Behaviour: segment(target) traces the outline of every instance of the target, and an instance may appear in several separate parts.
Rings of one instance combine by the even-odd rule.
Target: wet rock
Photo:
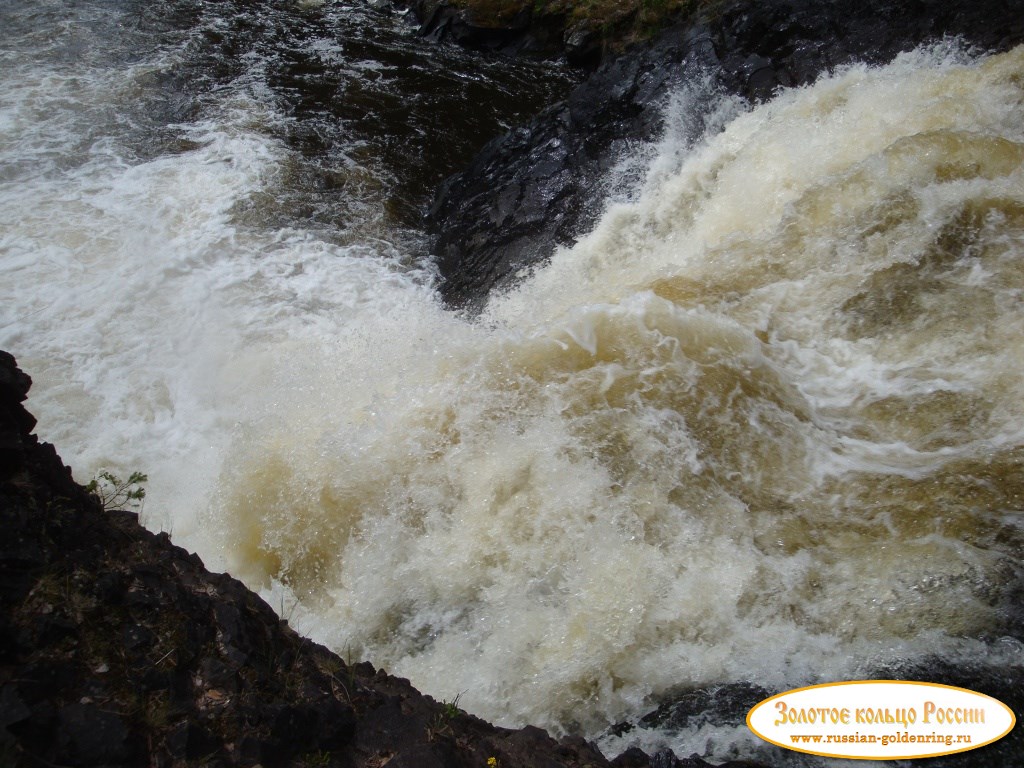
[[[658,730],[664,728],[674,731],[699,727],[706,724],[719,724],[725,722],[742,725],[748,711],[759,702],[774,694],[766,689],[747,683],[735,683],[683,692],[641,718],[639,726]]]
[[[707,77],[717,91],[737,94],[752,103],[769,99],[779,88],[809,83],[827,70],[856,61],[880,63],[923,43],[958,37],[982,49],[1005,50],[1024,40],[1024,7],[1019,0],[922,0],[896,4],[883,0],[766,0],[762,2],[734,1],[715,5],[712,13],[667,30],[618,58],[607,60],[562,103],[545,111],[531,123],[489,143],[463,172],[444,182],[427,215],[433,254],[442,277],[441,294],[450,306],[474,310],[482,306],[491,291],[513,285],[529,268],[545,262],[558,246],[570,245],[594,225],[609,198],[626,198],[636,187],[636,176],[609,177],[609,172],[630,149],[661,135],[669,94],[683,81]],[[715,100],[709,96],[686,106],[699,117]]]
[[[14,365],[14,358],[8,353],[0,351],[0,402],[4,403],[0,411],[0,423],[4,428],[3,441],[0,445],[0,459],[7,458],[0,465],[13,468],[9,462],[11,456],[2,452],[6,450],[19,449],[21,444],[16,435],[31,432],[35,425],[35,418],[25,410],[21,404],[26,399],[31,383],[31,378]]]
[[[650,765],[650,757],[637,747],[630,747],[618,756],[612,761],[612,765],[616,768],[637,768]]]
[[[507,731],[419,694],[406,680],[394,678],[364,662],[350,666],[328,650],[297,635],[259,598],[232,577],[206,572],[200,559],[141,527],[133,514],[106,510],[74,481],[54,450],[29,434],[29,418],[0,423],[0,432],[16,444],[23,463],[13,475],[0,477],[4,537],[34,556],[0,560],[0,732],[0,754],[17,765],[288,766],[433,766],[480,768],[493,756],[503,765],[526,768],[605,767],[609,762],[581,738],[558,742],[538,728]],[[25,382],[10,356],[0,355],[0,381],[16,382],[16,387],[0,387],[0,409],[16,410],[25,395]]]
[[[58,714],[58,748],[56,760],[61,763],[86,766],[109,764],[124,764],[130,761],[135,751],[135,745],[131,743],[129,729],[118,715],[94,705],[77,703],[64,706]]]
[[[1004,703],[1015,713],[1024,712],[1024,667],[1019,663],[1009,663],[1000,668],[938,658],[893,664],[874,671],[871,678],[931,682],[965,688],[991,696]],[[1019,764],[1020,755],[1024,754],[1024,730],[1016,726],[1006,737],[986,747],[965,753],[929,758],[929,768],[1002,768]],[[1002,641],[1005,645],[1008,657],[1018,660],[1024,658],[1024,644],[1015,638],[1004,637]]]
[[[216,750],[219,746],[215,737],[200,725],[196,723],[185,721],[171,728],[164,740],[166,749],[172,760],[182,761],[200,758]]]
[[[582,30],[567,31],[565,14],[548,14],[536,12],[532,4],[524,3],[486,14],[476,12],[471,8],[454,6],[443,0],[413,0],[406,5],[419,24],[418,32],[421,37],[434,42],[450,41],[470,49],[505,55],[530,56],[536,58],[566,57],[570,62],[580,65],[592,61],[596,41]]]
[[[664,750],[649,756],[637,747],[631,747],[613,760],[611,765],[617,768],[641,768],[649,766],[651,768],[764,768],[758,764],[746,761],[730,761],[716,765],[708,762],[695,755],[680,759],[670,750]]]
[[[0,688],[0,728],[6,728],[11,725],[23,721],[31,715],[31,711],[22,700],[15,686],[9,683]]]

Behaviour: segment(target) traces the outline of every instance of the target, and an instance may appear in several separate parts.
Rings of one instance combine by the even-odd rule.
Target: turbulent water
[[[637,741],[720,758],[758,754],[741,718],[659,730],[606,728],[638,718],[678,691],[750,682],[773,692],[926,659],[1004,668],[1024,666],[1021,604],[1024,525],[1024,49],[980,59],[951,46],[908,53],[884,68],[851,67],[754,109],[690,88],[668,106],[678,116],[693,102],[717,104],[641,152],[649,171],[631,198],[611,205],[594,231],[470,321],[441,307],[414,222],[431,186],[492,133],[565,89],[570,77],[555,70],[499,63],[490,68],[446,49],[420,47],[402,21],[335,4],[253,5],[18,0],[0,9],[0,342],[36,380],[28,407],[82,481],[101,468],[149,473],[144,521],[247,581],[305,633],[492,720],[596,737],[611,754]],[[684,140],[697,117],[709,126],[697,142]],[[434,121],[459,108],[460,132]]]

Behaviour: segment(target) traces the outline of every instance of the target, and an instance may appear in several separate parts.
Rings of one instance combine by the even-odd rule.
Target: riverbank
[[[107,52],[114,63],[94,71],[99,44],[130,30],[133,18],[117,16],[82,45],[83,26],[52,0],[48,19],[23,0],[26,34],[9,33],[9,114],[20,141],[8,144],[5,341],[39,380],[30,406],[82,478],[111,462],[150,473],[149,520],[257,589],[306,633],[345,656],[350,646],[438,698],[419,697],[406,682],[297,637],[259,597],[80,489],[21,406],[28,382],[9,362],[0,378],[3,612],[0,622],[0,757],[13,764],[196,765],[703,765],[703,760],[629,751],[611,763],[577,740],[555,741],[536,729],[496,729],[462,713],[461,706],[508,726],[532,723],[597,739],[607,756],[634,746],[793,763],[797,758],[755,741],[742,717],[764,695],[826,679],[898,675],[977,688],[1021,711],[1022,673],[1019,380],[1020,159],[1020,64],[990,61],[979,75],[967,53],[926,51],[889,78],[896,95],[839,84],[852,98],[812,98],[712,161],[699,186],[652,189],[660,213],[604,223],[583,270],[563,260],[548,282],[509,296],[495,324],[475,323],[438,305],[432,278],[380,217],[397,200],[404,223],[444,164],[466,157],[445,135],[453,122],[484,140],[496,121],[468,125],[486,101],[472,85],[520,63],[494,55],[453,67],[454,46],[424,46],[395,15],[393,39],[380,50],[356,45],[384,37],[378,18],[344,27],[361,10],[333,4],[199,3],[214,15],[138,66],[136,41]],[[534,125],[495,142],[487,170],[507,173],[464,215],[551,248],[540,221],[582,227],[578,208],[607,194],[620,155],[601,147],[608,129],[614,148],[646,147],[643,130],[659,131],[664,112],[642,100],[673,77],[671,46],[723,63],[753,104],[794,79],[784,61],[695,30],[632,57],[606,61],[589,84]],[[840,55],[829,17],[776,2],[733,17],[744,41],[768,44],[762,12],[806,36],[812,55]],[[879,129],[841,130],[832,108],[850,103],[852,118],[913,127],[937,110],[950,121],[880,145],[850,176],[832,160]],[[1021,739],[1016,735],[941,764],[1006,768],[1019,762]],[[1011,38],[1021,17],[993,26],[985,8],[933,7],[916,22],[933,33],[959,12]],[[175,140],[156,148],[128,117],[170,102],[183,109],[146,130]],[[733,218],[750,228],[707,254],[698,250]],[[953,100],[926,60],[965,81]],[[569,153],[593,165],[591,177],[561,173]],[[696,234],[685,229],[689,200],[704,208]],[[184,108],[182,70],[203,82]],[[490,295],[485,279],[469,292],[461,307]],[[677,170],[683,152],[663,164],[661,181]],[[771,211],[789,214],[776,238]],[[296,596],[293,610],[268,582]]]
[[[31,381],[8,353],[0,352],[0,524],[4,532],[0,555],[0,763],[15,766],[258,766],[457,768],[509,767],[570,768],[707,766],[701,759],[679,761],[669,752],[650,758],[634,748],[611,762],[581,738],[556,741],[536,727],[513,730],[494,727],[460,709],[457,701],[438,702],[368,663],[350,662],[294,632],[265,602],[232,577],[207,571],[199,557],[174,545],[166,533],[155,534],[139,526],[135,514],[111,508],[74,481],[53,447],[33,435],[35,420],[23,407]]]

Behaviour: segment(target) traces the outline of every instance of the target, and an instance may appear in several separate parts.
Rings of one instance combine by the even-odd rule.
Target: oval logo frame
[[[872,760],[912,759],[948,755],[980,748],[1004,738],[1016,725],[1016,715],[1007,705],[995,698],[969,689],[935,683],[889,680],[857,680],[814,685],[785,691],[763,700],[749,710],[746,720],[748,728],[761,739],[785,749],[826,757]]]

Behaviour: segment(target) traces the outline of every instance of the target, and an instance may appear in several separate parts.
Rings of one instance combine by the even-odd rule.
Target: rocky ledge
[[[7,766],[384,766],[412,768],[624,767],[699,768],[709,765],[696,757],[680,760],[668,752],[649,757],[635,748],[610,762],[582,738],[556,741],[539,728],[501,729],[416,691],[409,683],[364,663],[349,664],[325,648],[297,635],[256,595],[232,577],[208,572],[199,558],[140,526],[134,513],[105,509],[98,498],[76,483],[54,449],[31,434],[36,422],[23,405],[31,382],[8,353],[0,352],[0,615],[0,764]]]
[[[1002,51],[1024,41],[1024,3],[1019,0],[765,0],[727,0],[689,22],[668,29],[620,57],[607,60],[563,102],[551,108],[528,125],[490,142],[465,171],[445,182],[427,216],[433,251],[442,279],[441,293],[452,307],[479,308],[491,290],[508,286],[523,269],[545,261],[558,245],[570,245],[596,221],[608,196],[624,191],[608,186],[609,172],[629,148],[656,138],[663,129],[667,97],[680,83],[697,76],[712,78],[720,92],[733,92],[753,102],[767,99],[780,87],[807,84],[831,68],[856,61],[880,63],[921,44],[954,37],[985,50]],[[632,182],[628,174],[618,179],[625,189]]]
[[[606,44],[596,22],[573,22],[566,12],[541,8],[542,3],[515,2],[490,5],[461,1],[453,4],[447,0],[392,0],[395,6],[408,8],[417,22],[419,35],[434,42],[449,41],[470,49],[484,52],[547,59],[564,59],[571,65],[591,69],[597,66]]]

